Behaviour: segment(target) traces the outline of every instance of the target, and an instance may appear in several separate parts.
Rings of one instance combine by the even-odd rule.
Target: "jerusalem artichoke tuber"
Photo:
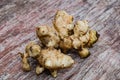
[[[22,59],[23,63],[23,69],[27,70],[27,72],[30,68],[29,67],[31,66],[29,66],[27,58],[30,57],[31,57],[37,60],[39,64],[36,68],[36,74],[39,74],[43,72],[45,70],[43,69],[53,70],[57,71],[59,69],[67,68],[72,66],[74,62],[74,60],[69,56],[64,54],[59,50],[55,50],[57,49],[51,48],[41,49],[41,47],[35,43],[34,42],[30,42],[26,47],[26,52],[29,52],[25,54],[21,54],[21,56],[23,60]],[[50,73],[55,77],[57,76],[57,73],[55,72]],[[39,66],[40,64],[41,66],[41,67]]]
[[[36,67],[36,74],[40,74],[41,73],[46,69],[48,69],[51,73],[52,76],[55,77],[57,76],[57,71],[60,69],[71,67],[74,63],[74,60],[69,56],[63,53],[66,53],[68,49],[73,49],[77,50],[81,58],[85,58],[89,56],[90,54],[89,50],[87,49],[91,46],[97,41],[99,36],[97,32],[95,30],[91,30],[89,26],[88,27],[88,22],[85,20],[81,21],[77,21],[74,25],[73,21],[73,17],[74,16],[70,15],[64,11],[60,10],[62,11],[57,11],[53,22],[53,26],[52,27],[46,26],[39,26],[36,28],[36,32],[37,36],[41,42],[42,43],[42,47],[38,45],[34,42],[31,42],[26,46],[25,51],[26,51],[25,54],[20,53],[22,60],[22,62],[23,66],[22,66],[25,71],[29,71],[31,69],[30,66],[28,59],[30,57],[31,57],[37,60],[38,63]],[[61,51],[62,49],[62,52]]]

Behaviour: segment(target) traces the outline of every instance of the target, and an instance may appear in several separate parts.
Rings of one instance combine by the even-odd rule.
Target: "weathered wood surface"
[[[120,0],[67,0],[0,0],[0,80],[52,80],[56,79],[57,80],[120,80]],[[69,53],[73,58],[76,62],[74,66],[72,68],[61,70],[58,72],[58,76],[57,78],[53,78],[48,71],[46,71],[40,75],[36,77],[35,70],[33,70],[30,72],[23,72],[21,68],[21,60],[17,52],[22,51],[20,52],[24,52],[24,48],[27,43],[32,40],[39,41],[36,37],[35,30],[35,26],[46,24],[51,25],[52,20],[54,15],[57,10],[62,10],[66,10],[66,11],[74,16],[76,18],[73,20],[80,20],[84,19],[88,20],[89,24],[91,28],[97,30],[101,36],[100,37],[98,41],[94,46],[93,48],[90,48],[91,56],[86,59],[81,59],[78,55],[73,53]]]

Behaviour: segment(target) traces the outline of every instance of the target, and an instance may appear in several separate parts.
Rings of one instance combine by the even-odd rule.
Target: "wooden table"
[[[55,80],[106,80],[120,80],[120,0],[0,0],[0,80]],[[35,40],[33,41],[38,41],[38,39],[36,36],[35,31],[35,27],[41,25],[47,24],[48,25],[52,25],[51,23],[55,14],[56,10],[64,10],[75,17],[74,20],[88,20],[90,27],[98,31],[100,35],[98,42],[94,44],[93,48],[90,48],[91,56],[86,59],[80,59],[79,55],[77,54],[71,53],[67,53],[72,56],[76,63],[74,64],[72,68],[61,70],[58,73],[58,77],[54,78],[50,75],[49,71],[45,71],[45,72],[38,76],[35,74],[35,70],[33,69],[32,71],[28,72],[23,72],[21,68],[21,59],[17,53],[20,52],[24,52],[25,45],[30,41]],[[33,65],[34,69],[35,65]]]

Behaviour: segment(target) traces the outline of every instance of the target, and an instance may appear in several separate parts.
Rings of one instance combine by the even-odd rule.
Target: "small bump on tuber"
[[[81,58],[85,58],[89,56],[90,54],[89,50],[86,48],[82,48],[80,52],[79,50],[79,54]]]
[[[41,74],[44,70],[44,67],[40,67],[38,64],[36,68],[36,73],[37,75]]]
[[[26,53],[28,53],[30,57],[34,57],[32,58],[38,57],[41,50],[41,47],[35,43],[34,42],[30,42],[30,44],[29,42],[25,49]]]
[[[23,53],[25,54],[19,52],[18,55],[19,53],[22,59],[22,67],[24,71],[30,71],[31,70],[29,62],[27,58],[28,58],[28,54],[27,53]]]
[[[51,74],[53,77],[57,77],[57,70],[53,70],[52,72],[51,70]]]

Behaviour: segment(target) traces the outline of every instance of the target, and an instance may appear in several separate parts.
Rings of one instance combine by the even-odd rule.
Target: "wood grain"
[[[120,80],[120,0],[0,0],[0,80]],[[40,75],[36,76],[34,68],[32,71],[28,72],[23,72],[21,68],[21,60],[18,54],[17,54],[20,50],[20,52],[24,52],[25,45],[30,41],[35,40],[33,41],[38,41],[38,39],[36,36],[35,31],[35,27],[41,25],[47,24],[48,25],[52,25],[51,23],[55,14],[56,10],[64,10],[75,17],[74,20],[81,20],[85,19],[88,20],[90,27],[98,31],[100,35],[100,37],[98,41],[93,47],[94,48],[90,48],[91,56],[86,59],[81,59],[78,55],[73,52],[70,52],[67,54],[72,56],[76,63],[74,64],[72,68],[61,70],[58,72],[58,76],[57,78],[53,78],[48,71],[46,71]],[[32,63],[33,65],[32,69],[36,66]]]

